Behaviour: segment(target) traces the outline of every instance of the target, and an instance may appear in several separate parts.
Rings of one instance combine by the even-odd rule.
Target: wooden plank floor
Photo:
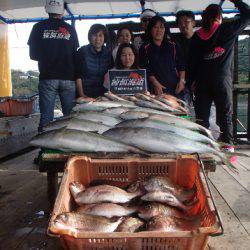
[[[57,239],[51,238],[46,235],[49,215],[49,205],[47,201],[46,190],[47,179],[45,175],[38,172],[37,166],[33,164],[33,160],[39,151],[35,150],[8,161],[0,164],[0,219],[1,223],[0,230],[0,249],[6,250],[19,249],[23,250],[30,249],[52,250],[61,249]],[[215,199],[216,205],[221,215],[225,232],[223,236],[210,238],[208,244],[208,249],[223,249],[227,250],[234,249],[250,249],[250,158],[242,157],[238,157],[237,167],[239,168],[239,175],[233,174],[223,167],[218,167],[216,173],[209,173],[209,181],[211,189]],[[250,154],[250,150],[245,150],[244,153]]]

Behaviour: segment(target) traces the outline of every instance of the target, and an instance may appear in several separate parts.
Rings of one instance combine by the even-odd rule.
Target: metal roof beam
[[[123,18],[121,19],[130,18],[137,18],[140,16],[140,12],[139,14],[120,14],[100,15],[73,15],[74,20],[82,20],[101,19],[108,19]],[[7,24],[22,23],[36,22],[41,21],[46,19],[48,18],[30,18],[32,19],[26,18],[28,19],[5,19]],[[232,14],[239,13],[239,11],[237,10],[223,10],[223,14]],[[158,14],[165,17],[169,16],[173,16],[176,14],[172,12],[162,12]],[[71,16],[66,16],[65,15],[64,20],[72,20],[72,16],[70,15]],[[194,15],[198,15],[202,14],[202,11],[194,11]]]
[[[0,15],[0,20],[4,22],[4,23],[8,23],[7,19]]]

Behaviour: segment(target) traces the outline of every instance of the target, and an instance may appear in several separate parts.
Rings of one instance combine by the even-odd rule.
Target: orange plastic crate
[[[60,237],[64,249],[78,250],[95,249],[112,249],[116,250],[145,249],[155,250],[172,249],[188,249],[196,250],[205,248],[209,235],[216,234],[222,226],[216,209],[212,202],[211,197],[204,174],[200,170],[200,163],[196,157],[190,156],[177,157],[176,159],[145,159],[141,158],[121,159],[93,159],[82,156],[77,156],[69,159],[65,171],[49,224],[48,231],[48,235]],[[122,233],[118,232],[110,233],[96,233],[86,232],[81,230],[73,231],[68,235],[61,235],[55,234],[56,230],[53,222],[58,214],[71,211],[75,208],[75,204],[69,190],[69,184],[73,181],[80,181],[84,186],[95,180],[108,180],[112,184],[122,188],[134,181],[143,179],[148,176],[167,176],[175,182],[183,187],[190,188],[195,184],[197,189],[197,197],[199,201],[192,209],[191,214],[201,214],[202,222],[201,227],[194,231],[158,232],[152,232]]]
[[[33,109],[33,105],[34,99],[32,98],[30,99],[23,99],[25,100],[19,99],[9,99],[9,105],[10,109],[9,116],[22,116],[31,114]]]

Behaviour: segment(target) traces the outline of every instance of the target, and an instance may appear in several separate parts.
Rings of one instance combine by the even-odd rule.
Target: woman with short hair
[[[80,48],[77,53],[76,58],[76,69],[77,87],[78,97],[86,98],[87,97],[96,98],[103,95],[105,91],[103,84],[104,76],[108,70],[112,67],[112,58],[111,54],[105,44],[107,40],[107,32],[105,26],[101,24],[93,24],[90,29],[88,35],[89,44]]]

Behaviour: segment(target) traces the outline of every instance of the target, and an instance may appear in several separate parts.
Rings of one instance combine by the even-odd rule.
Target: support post
[[[9,55],[8,35],[8,25],[5,23],[1,21],[0,22],[0,97],[9,96],[13,95],[12,94],[11,74],[10,70]]]

